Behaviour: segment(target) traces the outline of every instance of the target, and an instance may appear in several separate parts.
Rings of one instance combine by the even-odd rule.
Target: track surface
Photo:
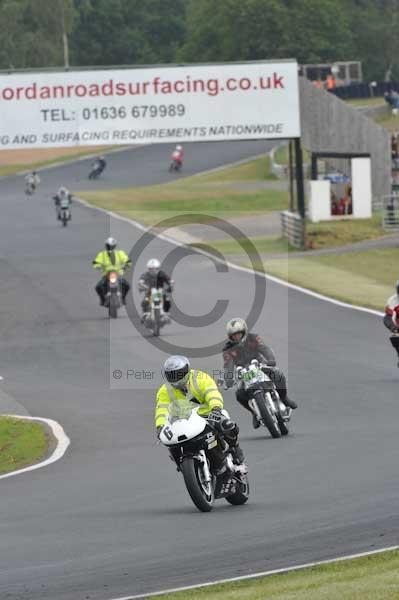
[[[154,146],[112,155],[106,177],[95,185],[83,179],[88,169],[84,162],[44,172],[41,191],[28,202],[24,197],[21,177],[1,181],[0,263],[2,276],[1,313],[1,387],[21,404],[18,410],[60,421],[72,443],[64,459],[49,467],[3,481],[0,486],[0,598],[10,600],[101,600],[228,577],[397,544],[399,531],[398,422],[398,373],[379,318],[338,307],[268,282],[266,302],[255,327],[275,349],[282,367],[287,370],[291,392],[300,405],[292,424],[292,435],[282,440],[272,440],[251,429],[250,419],[234,401],[233,393],[226,394],[226,405],[240,424],[242,445],[250,467],[251,497],[247,506],[234,508],[219,500],[211,514],[200,514],[191,504],[182,481],[163,448],[155,444],[153,432],[154,391],[160,380],[158,369],[166,357],[133,327],[124,310],[111,327],[92,290],[96,280],[89,263],[110,233],[118,237],[121,246],[129,249],[142,234],[124,222],[110,220],[102,213],[74,205],[72,224],[64,230],[56,223],[50,195],[61,183],[75,190],[87,187],[148,183],[165,179],[165,147]],[[222,339],[224,322],[229,316],[246,315],[253,298],[253,276],[241,272],[217,273],[209,259],[199,256],[182,259],[175,271],[177,306],[197,316],[211,309],[218,298],[231,298],[228,311],[215,325],[194,329],[175,323],[163,331],[165,340],[182,346],[214,343]],[[187,163],[202,169],[261,152],[260,143],[187,145]],[[158,238],[138,260],[133,279],[135,285],[149,255],[165,257],[174,247]],[[193,360],[193,366],[211,371],[220,366],[220,356]],[[142,381],[125,376],[127,369],[154,371],[152,380]],[[123,378],[112,381],[111,371],[120,368]]]

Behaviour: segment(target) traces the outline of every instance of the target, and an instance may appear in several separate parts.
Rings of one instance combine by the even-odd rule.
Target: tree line
[[[60,67],[68,61],[71,66],[97,66],[270,59],[296,58],[299,63],[313,63],[346,60],[361,60],[366,80],[399,79],[399,0],[0,0],[0,69]]]

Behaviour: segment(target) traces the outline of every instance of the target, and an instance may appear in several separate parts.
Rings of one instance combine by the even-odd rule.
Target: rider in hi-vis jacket
[[[244,455],[238,443],[238,427],[230,418],[224,407],[223,398],[214,380],[205,372],[192,369],[189,361],[185,356],[170,356],[165,362],[163,370],[166,381],[159,389],[156,397],[155,424],[158,436],[166,423],[172,403],[182,403],[191,402],[194,406],[199,405],[198,414],[213,424],[229,445],[235,462],[240,465],[244,460]]]

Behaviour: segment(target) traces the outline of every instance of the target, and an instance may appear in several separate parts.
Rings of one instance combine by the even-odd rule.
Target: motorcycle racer
[[[236,423],[231,420],[227,412],[223,408],[223,398],[214,380],[205,372],[192,369],[189,360],[183,356],[175,355],[169,357],[164,364],[163,371],[166,381],[159,389],[156,396],[155,425],[158,437],[163,427],[167,422],[169,413],[172,403],[186,403],[187,401],[200,406],[198,414],[207,420],[223,437],[229,445],[234,461],[238,464],[244,463],[244,454],[238,443],[238,437],[239,429]]]
[[[116,250],[117,242],[114,238],[110,237],[105,241],[105,250],[99,252],[92,262],[93,268],[102,270],[102,277],[95,287],[95,289],[100,299],[100,305],[104,307],[106,292],[107,294],[107,274],[111,271],[117,271],[120,277],[122,292],[122,301],[125,305],[125,299],[130,287],[129,283],[122,276],[125,270],[126,269],[131,266],[131,261],[128,255],[122,250]]]
[[[226,389],[232,387],[234,383],[235,366],[247,366],[253,359],[257,359],[263,365],[262,370],[268,375],[275,385],[278,391],[281,401],[287,406],[292,409],[297,409],[297,404],[288,397],[286,380],[284,374],[276,365],[276,359],[273,350],[263,342],[262,338],[258,335],[253,333],[249,333],[247,325],[244,319],[238,318],[233,318],[226,324],[226,330],[228,338],[223,348],[224,374],[224,384]],[[252,412],[248,405],[247,391],[241,389],[237,389],[236,394],[236,399],[243,407]],[[253,414],[253,426],[256,430],[260,425],[257,417]]]
[[[171,304],[170,299],[170,295],[173,290],[173,281],[167,273],[161,269],[161,264],[159,260],[155,258],[148,260],[146,267],[147,269],[140,277],[138,285],[140,291],[146,293],[142,301],[141,305],[143,313],[142,318],[143,322],[148,314],[149,308],[149,298],[148,294],[152,287],[164,289],[163,302],[163,309],[165,313],[169,312]]]

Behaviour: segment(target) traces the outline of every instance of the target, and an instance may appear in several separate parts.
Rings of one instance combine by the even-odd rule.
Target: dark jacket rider
[[[168,313],[171,305],[169,295],[172,291],[173,287],[173,282],[169,275],[162,270],[161,269],[161,265],[159,260],[154,258],[149,260],[147,263],[147,270],[140,276],[139,285],[139,290],[145,292],[145,295],[141,305],[144,315],[149,311],[149,298],[148,293],[151,289],[153,287],[164,290],[164,303],[163,307],[165,313]]]
[[[228,339],[223,348],[224,372],[224,381],[227,388],[233,387],[234,382],[235,366],[248,366],[252,360],[256,359],[262,364],[267,366],[263,367],[264,372],[268,375],[275,385],[279,393],[281,401],[287,406],[293,409],[297,408],[297,404],[288,397],[286,380],[283,371],[276,366],[276,359],[273,350],[263,342],[262,338],[258,335],[253,333],[249,333],[246,322],[240,318],[230,319],[226,327]],[[237,389],[236,394],[237,401],[244,407],[251,412],[248,403],[247,391],[241,389]],[[259,423],[254,414],[253,419],[253,424],[254,428],[259,427]]]

